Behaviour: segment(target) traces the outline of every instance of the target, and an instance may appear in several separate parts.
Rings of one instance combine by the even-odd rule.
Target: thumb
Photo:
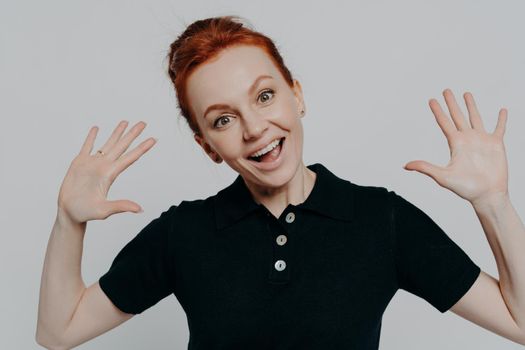
[[[114,200],[110,201],[105,202],[105,208],[104,208],[109,215],[125,212],[133,212],[138,213],[143,212],[143,210],[140,205],[132,201],[128,200]]]
[[[417,161],[412,161],[407,163],[403,168],[409,171],[417,171],[426,175],[432,178],[436,182],[441,185],[445,176],[445,168],[420,160],[415,160]]]

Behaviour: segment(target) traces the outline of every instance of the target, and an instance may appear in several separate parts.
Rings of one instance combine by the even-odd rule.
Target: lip
[[[257,162],[253,160],[249,159],[247,160],[253,165],[260,170],[267,171],[273,170],[279,167],[283,161],[283,157],[285,149],[286,139],[285,137],[281,137],[283,140],[281,146],[281,150],[277,159],[272,162]]]

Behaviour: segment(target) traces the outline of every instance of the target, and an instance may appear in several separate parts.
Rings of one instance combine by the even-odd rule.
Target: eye
[[[229,120],[232,116],[230,115],[225,114],[220,116],[214,121],[213,127],[216,128],[221,128],[228,124]],[[270,96],[267,94],[269,94],[273,97],[274,93],[275,94],[274,90],[270,89],[265,89],[267,90],[262,91],[259,96],[259,100],[260,100],[262,96],[263,100],[262,103],[266,102],[272,98],[266,97],[265,99],[265,96]]]
[[[223,123],[222,121],[228,120],[227,121],[232,117],[228,115],[221,115],[215,120],[214,125],[215,128],[220,128],[227,124],[228,122]],[[217,125],[220,124],[220,126]]]
[[[271,89],[267,89],[260,93],[259,97],[268,96],[268,94],[271,94],[272,96],[276,93]],[[267,98],[264,102],[268,101],[269,99]]]

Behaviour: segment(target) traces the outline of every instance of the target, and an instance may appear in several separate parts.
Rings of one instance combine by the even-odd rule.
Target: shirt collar
[[[354,210],[354,185],[350,181],[339,178],[320,163],[317,163],[306,166],[317,174],[313,189],[305,201],[297,205],[298,208],[306,209],[331,218],[348,221],[352,221]],[[232,184],[218,192],[214,199],[214,205],[216,224],[217,229],[222,229],[236,222],[257,209],[261,210],[264,209],[263,204],[257,204],[253,198],[242,177],[238,175]]]

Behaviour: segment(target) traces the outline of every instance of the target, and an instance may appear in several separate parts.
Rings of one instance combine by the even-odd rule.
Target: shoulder
[[[179,204],[170,206],[168,210],[171,221],[175,228],[203,228],[210,224],[210,225],[214,223],[214,216],[213,199],[214,195],[204,199],[200,199],[186,200],[188,199],[181,200]]]
[[[385,222],[389,221],[390,216],[392,209],[392,202],[391,197],[394,192],[385,186],[375,185],[370,185],[354,184],[355,202],[357,203],[356,208],[358,215],[362,218],[367,219],[373,222],[376,220],[385,221]]]
[[[355,198],[367,201],[384,200],[390,191],[388,188],[374,184],[367,184],[356,182],[352,179],[352,180],[334,173],[322,164],[318,163],[309,166],[317,171],[322,178],[324,187],[333,192],[343,191],[342,192],[350,193]]]
[[[343,193],[347,193],[343,196],[347,198],[349,192],[351,199],[352,209],[354,213],[354,217],[364,223],[369,224],[379,220],[387,219],[390,215],[393,203],[392,198],[395,192],[391,189],[383,185],[358,182],[337,176],[335,182],[337,185],[334,189],[333,194],[336,199],[342,196],[336,192]]]
[[[179,204],[171,206],[168,210],[179,220],[184,217],[189,218],[193,218],[197,217],[202,220],[213,208],[213,199],[214,195],[204,199],[195,199],[191,200],[185,199],[181,200]]]
[[[352,213],[351,216],[357,219],[376,219],[390,209],[391,205],[390,197],[393,191],[385,186],[374,184],[358,182],[341,176],[334,173],[320,163],[309,166],[321,176],[321,186],[323,194],[320,201],[324,203],[332,209],[338,212],[340,207],[344,207]]]
[[[395,194],[393,190],[384,186],[368,184],[361,184],[348,181],[350,186],[352,186],[352,190],[354,194],[355,201],[361,206],[368,207],[389,206],[391,205],[392,199]]]
[[[323,165],[319,163],[308,166],[315,169],[321,177],[322,181],[322,186],[323,192],[325,191],[336,199],[344,198],[346,199],[351,198],[357,206],[371,204],[376,205],[380,202],[384,202],[387,200],[390,190],[384,186],[373,184],[367,184],[356,182],[352,179],[348,179],[334,173]]]
[[[385,200],[391,191],[391,190],[383,186],[375,185],[366,185],[351,183],[355,192],[357,196],[363,199],[374,200]]]

